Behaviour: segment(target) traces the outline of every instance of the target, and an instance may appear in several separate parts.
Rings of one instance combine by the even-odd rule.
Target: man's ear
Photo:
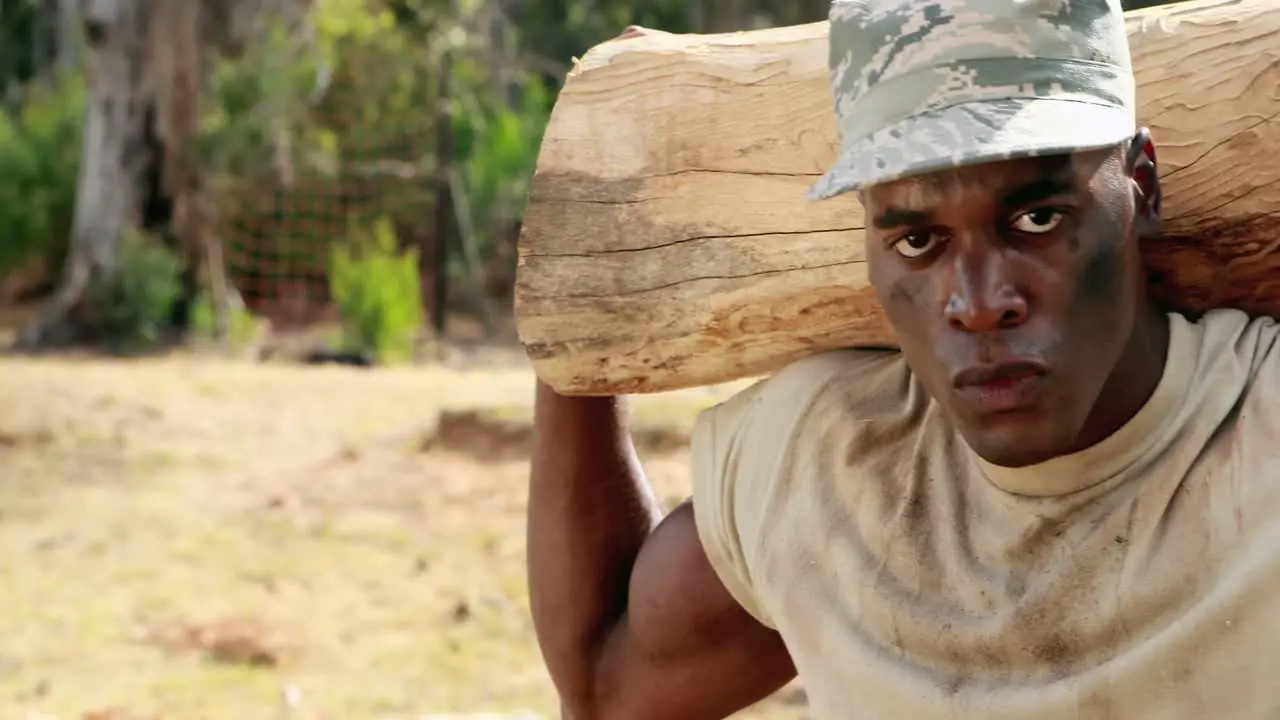
[[[1148,128],[1142,128],[1131,138],[1125,160],[1125,170],[1131,179],[1135,211],[1134,228],[1136,236],[1145,238],[1157,236],[1160,232],[1161,222],[1162,193],[1157,172],[1156,150]]]

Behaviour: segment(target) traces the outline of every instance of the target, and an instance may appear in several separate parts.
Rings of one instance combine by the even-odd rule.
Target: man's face
[[[863,196],[867,217],[867,251],[872,281],[909,364],[973,449],[990,462],[1018,467],[1070,452],[1129,339],[1144,288],[1134,224],[1136,202],[1140,202],[1123,148],[1082,154],[991,163],[905,179],[867,189]]]

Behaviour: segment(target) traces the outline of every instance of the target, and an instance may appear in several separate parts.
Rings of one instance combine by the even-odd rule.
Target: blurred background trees
[[[144,348],[189,333],[234,341],[252,335],[260,317],[277,329],[331,322],[344,328],[337,344],[372,355],[404,356],[425,325],[442,331],[450,314],[470,317],[488,337],[509,333],[508,312],[520,215],[546,119],[571,58],[633,23],[678,32],[714,32],[823,20],[826,0],[285,0],[0,0],[0,304],[38,303],[42,310],[27,322],[19,342],[31,348],[93,339],[121,349]]]

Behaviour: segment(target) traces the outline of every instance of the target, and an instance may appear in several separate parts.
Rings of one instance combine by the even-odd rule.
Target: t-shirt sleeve
[[[750,433],[754,413],[762,401],[764,383],[760,382],[721,404],[702,412],[696,421],[691,444],[694,513],[698,536],[711,565],[727,590],[744,609],[766,627],[774,627],[772,620],[761,606],[752,584],[736,521],[744,441]]]
[[[773,495],[786,485],[784,460],[792,447],[795,434],[819,394],[837,374],[856,369],[861,355],[850,351],[834,351],[796,362],[768,380],[756,383],[723,403],[703,412],[696,422],[692,439],[693,505],[698,534],[709,561],[728,591],[746,611],[767,627],[776,627],[752,574],[753,561],[768,538],[769,517]]]

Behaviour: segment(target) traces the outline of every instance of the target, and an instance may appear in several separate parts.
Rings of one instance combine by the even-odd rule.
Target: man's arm
[[[686,502],[662,520],[627,431],[623,400],[614,398],[568,398],[538,383],[528,528],[531,605],[540,646],[568,716],[577,720],[631,719],[708,720],[723,718],[767,696],[795,676],[794,666],[778,634],[760,624],[736,603],[715,574],[699,541],[691,504]]]

